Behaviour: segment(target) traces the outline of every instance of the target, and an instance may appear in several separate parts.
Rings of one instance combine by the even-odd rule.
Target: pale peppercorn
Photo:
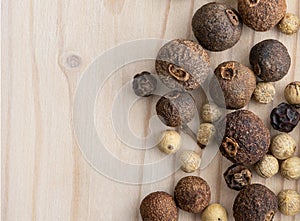
[[[201,221],[226,221],[228,220],[227,215],[228,217],[226,209],[220,204],[215,203],[208,206],[203,212],[201,216]]]
[[[253,95],[254,99],[260,103],[262,103],[266,104],[272,102],[274,98],[276,91],[275,93],[275,88],[273,84],[274,83],[266,82],[268,83],[263,82],[259,82],[261,83],[258,83],[255,90],[254,91]]]
[[[201,125],[200,123],[199,129],[197,135],[197,137],[198,143],[204,147],[206,147],[209,143],[213,137],[216,131],[215,126],[213,124],[209,123],[202,123]]]
[[[189,151],[183,151],[180,156],[181,168],[184,172],[189,173],[196,171],[198,169],[199,169],[201,161],[200,155],[193,151],[187,150]]]
[[[277,159],[282,160],[286,159],[290,157],[295,153],[296,147],[296,142],[289,134],[285,133],[282,133],[276,136],[275,136],[271,144],[270,150],[271,152]]]
[[[201,116],[204,122],[211,123],[212,123],[220,119],[222,113],[221,112],[220,108],[216,105],[212,103],[206,103],[202,108]]]
[[[297,215],[300,211],[300,194],[293,190],[284,190],[280,192],[277,197],[278,199],[278,205],[279,211],[283,214],[287,216],[293,216]]]
[[[287,85],[284,92],[285,98],[288,102],[290,104],[296,107],[296,108],[300,108],[300,83],[298,80]]]
[[[282,176],[290,180],[298,180],[300,177],[300,158],[296,156],[294,156],[282,162],[281,167],[281,172]]]
[[[269,178],[273,176],[278,173],[279,169],[279,165],[278,160],[273,156],[268,154],[264,156],[259,162],[255,164],[254,168],[258,175],[264,178]]]
[[[286,13],[286,14],[280,22],[279,21],[278,27],[281,32],[285,34],[290,35],[295,33],[299,30],[300,26],[300,20],[297,15],[290,13]]]
[[[167,130],[162,133],[161,139],[158,145],[159,149],[163,152],[167,154],[171,154],[176,152],[180,149],[181,145],[181,137],[179,133],[175,131],[169,130]]]

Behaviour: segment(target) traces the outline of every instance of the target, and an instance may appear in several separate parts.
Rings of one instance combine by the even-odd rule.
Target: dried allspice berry
[[[229,188],[235,190],[239,191],[245,187],[246,186],[251,184],[252,174],[250,170],[246,167],[242,165],[236,164],[234,164],[227,169],[223,175],[226,183]]]
[[[133,89],[136,95],[144,97],[152,95],[152,94],[156,89],[157,81],[154,76],[151,75],[151,73],[144,71],[140,73],[135,75],[133,81]]]
[[[193,98],[190,94],[186,92],[176,91],[171,91],[159,99],[156,105],[156,110],[157,114],[163,123],[171,127],[178,127],[183,125],[191,121],[195,114],[196,110],[195,102]]]
[[[161,220],[177,221],[178,219],[178,209],[174,200],[172,196],[166,192],[158,191],[159,192],[155,192],[151,193],[144,198],[141,203],[140,208],[140,213],[143,221],[163,221]]]
[[[202,46],[197,43],[193,41],[181,39],[175,39],[165,44],[159,51],[155,63],[156,71],[160,79],[167,87],[175,89],[176,88],[183,88],[186,90],[192,90],[196,89],[205,81],[208,76],[212,71],[210,67],[210,61],[209,56]]]
[[[230,113],[226,116],[226,121],[225,132],[220,148],[221,153],[228,159],[234,163],[237,163],[245,165],[252,165],[261,159],[268,151],[270,144],[270,132],[261,119],[255,114],[248,110],[239,110],[234,112]]]
[[[286,0],[238,0],[238,11],[243,20],[244,23],[251,28],[257,31],[267,31],[274,27],[284,16],[286,12]]]
[[[245,107],[249,102],[254,91],[256,87],[256,78],[252,70],[245,66],[235,61],[229,61],[221,64],[215,69],[214,73],[216,77],[211,80],[210,85],[210,93],[212,97],[217,104],[222,105],[223,100],[219,99],[224,96],[225,100],[226,108],[231,109],[239,109]],[[222,88],[223,96],[217,93],[218,87]]]
[[[192,26],[194,34],[198,41],[205,49],[213,51],[223,51],[232,47],[239,41],[242,31],[243,24],[241,19],[236,10],[222,3],[212,2],[202,6],[201,8],[197,10],[193,17],[192,22]]]
[[[210,188],[208,184],[205,180],[200,177],[196,176],[188,176],[183,178],[177,183],[177,184],[175,188],[174,195],[175,201],[179,208],[185,211],[192,213],[199,213],[205,209],[209,204],[211,199],[211,193]]]
[[[282,103],[277,106],[277,107],[273,109],[270,116],[271,120],[271,124],[274,129],[279,131],[288,133],[292,131],[297,125],[300,120],[300,115],[297,111],[296,108],[289,104],[285,103]]]
[[[236,221],[272,221],[278,209],[278,204],[276,195],[269,189],[265,186],[260,184],[251,184],[242,189],[239,193],[235,199],[233,207],[233,215]]]
[[[254,71],[255,75],[265,82],[274,82],[282,79],[288,73],[291,63],[291,58],[286,47],[280,42],[274,39],[268,39],[258,43],[251,49],[249,59]]]

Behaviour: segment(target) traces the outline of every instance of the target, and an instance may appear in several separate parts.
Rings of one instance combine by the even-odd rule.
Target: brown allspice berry
[[[300,194],[298,193],[294,190],[286,189],[288,190],[282,190],[278,195],[278,201],[279,211],[283,214],[287,216],[294,216],[300,213]]]
[[[251,170],[246,167],[242,165],[236,164],[234,164],[227,169],[223,175],[226,183],[229,188],[234,190],[239,191],[245,187],[246,186],[251,184],[252,175]]]
[[[242,189],[237,196],[234,201],[233,210],[233,215],[236,221],[272,221],[278,209],[277,196],[269,189],[265,186],[260,184],[251,184]]]
[[[200,177],[196,176],[188,176],[183,178],[177,183],[177,184],[175,188],[174,195],[175,201],[179,208],[185,211],[192,213],[199,213],[205,209],[209,204],[211,199],[211,193],[210,188],[208,184],[205,180]]]
[[[300,20],[298,16],[294,14],[290,13],[286,13],[282,20],[280,21],[278,25],[278,29],[283,33],[289,35],[296,33],[297,33],[300,28]]]
[[[235,61],[229,61],[221,64],[215,69],[214,73],[216,77],[211,80],[210,85],[210,93],[212,97],[217,104],[222,105],[223,100],[219,99],[223,97],[217,92],[219,86],[222,90],[225,100],[226,108],[231,109],[239,109],[245,107],[249,102],[254,91],[256,87],[256,78],[252,70],[245,66]]]
[[[192,27],[194,34],[198,41],[205,49],[213,51],[223,51],[232,47],[239,41],[242,31],[243,24],[241,19],[236,10],[223,3],[212,2],[202,6],[201,8],[197,10],[192,19]]]
[[[140,208],[140,213],[143,221],[163,221],[161,220],[177,221],[178,219],[178,209],[174,200],[172,196],[166,192],[158,191],[159,192],[155,192],[151,193],[144,198],[141,203]]]
[[[273,82],[281,80],[285,76],[286,76],[289,70],[291,63],[291,58],[286,47],[282,43],[277,40],[273,39],[268,39],[260,42],[253,46],[250,52],[249,60],[255,74],[260,79],[265,82]]]
[[[256,115],[252,112],[248,110],[240,110],[230,113],[226,117],[226,121],[225,132],[220,148],[221,153],[228,159],[234,163],[237,163],[245,165],[252,165],[261,159],[268,151],[270,144],[270,132],[261,119]]]
[[[174,89],[182,88],[186,90],[192,90],[196,89],[205,81],[208,76],[212,71],[210,67],[210,61],[209,56],[202,46],[197,43],[193,41],[182,39],[175,39],[165,44],[159,51],[155,63],[156,71],[161,81],[168,87]]]
[[[289,104],[290,104],[297,108],[300,108],[300,81],[296,81],[289,83],[286,87],[284,91],[285,98]]]
[[[286,0],[238,0],[238,11],[244,23],[249,27],[257,31],[267,31],[274,27],[284,16],[286,12]]]

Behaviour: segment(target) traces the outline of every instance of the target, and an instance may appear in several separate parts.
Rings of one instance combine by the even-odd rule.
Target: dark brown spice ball
[[[229,188],[235,190],[239,191],[245,187],[245,186],[250,185],[252,177],[252,174],[250,170],[246,167],[242,165],[236,164],[234,164],[227,169],[223,175],[226,183]]]
[[[282,132],[290,133],[288,132],[290,132],[296,127],[300,120],[300,115],[297,111],[296,108],[289,104],[285,103],[282,103],[277,106],[277,107],[273,109],[270,116],[271,120],[271,124],[273,128]]]
[[[226,108],[231,109],[239,109],[245,107],[249,102],[254,91],[256,87],[256,78],[253,72],[247,67],[235,61],[229,61],[221,64],[215,69],[214,73],[217,78],[213,78],[210,84],[210,93],[212,97],[217,104],[222,105],[223,100],[220,101],[218,100],[223,97],[217,92],[219,86],[222,90],[225,100]]]
[[[154,76],[153,76],[148,72],[144,71],[140,73],[135,75],[133,81],[133,89],[136,95],[144,97],[149,96],[156,90],[157,81]]]
[[[265,186],[260,184],[253,184],[247,186],[241,190],[235,199],[233,207],[233,215],[236,221],[273,221],[274,216],[278,209],[278,204],[276,195],[269,189]]]
[[[249,59],[252,66],[255,74],[262,80],[266,82],[274,82],[282,79],[288,72],[291,63],[291,59],[287,49],[282,43],[276,40],[272,39],[268,39],[258,43],[251,49]]]
[[[195,102],[193,98],[189,93],[185,92],[175,91],[171,91],[159,99],[156,105],[156,110],[157,114],[162,122],[168,126],[172,127],[176,127],[181,126],[191,121],[195,114],[196,110]]]
[[[270,144],[270,132],[259,117],[250,111],[248,110],[239,110],[234,112],[230,113],[226,116],[226,121],[225,132],[220,148],[221,153],[228,159],[234,163],[237,163],[245,165],[252,165],[259,161],[268,151]]]
[[[141,203],[140,208],[140,213],[143,221],[160,221],[164,220],[173,221],[177,221],[178,219],[178,209],[172,196],[166,192],[162,192],[158,191],[159,192],[155,192],[151,193],[144,198]]]
[[[159,51],[157,56],[155,65],[157,73],[160,79],[167,87],[175,89],[176,88],[183,88],[187,90],[192,90],[196,89],[205,81],[207,77],[212,71],[210,67],[210,61],[209,56],[205,50],[197,43],[189,40],[175,39],[165,44]]]
[[[176,184],[174,195],[175,201],[179,208],[185,211],[193,213],[198,213],[202,211],[209,205],[211,198],[211,193],[210,188],[206,181],[201,178],[202,177],[192,176],[188,176],[183,178]]]
[[[232,8],[222,3],[212,2],[205,5],[198,9],[194,15],[192,21],[192,26],[194,34],[198,41],[205,49],[213,51],[222,51],[230,48],[236,44],[239,40],[242,32],[242,28],[243,24],[241,19],[237,12]]]
[[[251,28],[257,31],[268,31],[278,23],[284,16],[286,12],[286,0],[238,0],[238,11],[244,23]]]

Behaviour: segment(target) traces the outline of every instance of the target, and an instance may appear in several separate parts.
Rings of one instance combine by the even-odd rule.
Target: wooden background
[[[132,185],[115,182],[96,172],[85,160],[76,143],[72,126],[72,109],[74,92],[81,75],[97,56],[118,44],[137,39],[150,38],[170,39],[179,38],[194,39],[190,25],[193,12],[209,1],[205,0],[92,0],[85,1],[71,0],[45,0],[15,1],[2,0],[2,153],[2,163],[1,167],[2,185],[1,212],[3,221],[68,221],[77,221],[140,220],[138,208],[142,198],[152,191],[163,190],[171,193],[177,181],[186,174],[180,171],[161,181],[146,185]],[[268,117],[271,109],[284,100],[283,91],[285,85],[294,80],[300,80],[300,33],[290,36],[283,35],[275,29],[264,33],[257,33],[244,26],[242,37],[236,46],[226,51],[218,53],[210,53],[213,69],[224,60],[237,60],[249,66],[248,55],[251,46],[264,39],[273,38],[280,40],[287,46],[292,58],[292,65],[288,75],[281,82],[276,82],[277,94],[273,103],[264,106],[251,101],[248,107],[262,117],[269,127]],[[223,181],[222,174],[230,163],[219,154],[206,169],[193,173],[206,179],[212,188],[212,202],[220,202],[227,208],[230,217],[233,221],[231,209],[233,200],[237,193],[228,189]],[[154,70],[152,62],[142,62],[136,65],[131,65],[121,70],[119,77],[107,86],[108,95],[113,94],[136,73],[142,70]],[[134,128],[148,128],[148,120],[153,112],[154,98],[137,102]],[[270,179],[263,179],[254,174],[254,182],[265,184],[277,194],[282,188],[291,188],[300,191],[300,182],[283,180],[279,174]],[[113,153],[119,156],[126,155],[126,159],[143,163],[143,154],[128,153],[119,145],[112,145]],[[300,4],[298,0],[288,0],[288,11],[300,15]],[[99,122],[99,131],[109,138],[114,136],[112,131],[101,128],[103,112],[95,115]],[[190,214],[180,211],[180,221],[200,220],[200,216]],[[278,212],[275,221],[293,221],[300,220],[300,215],[293,217],[281,216]],[[300,125],[291,133],[300,145]],[[110,107],[110,97],[99,105]],[[141,110],[152,110],[146,115],[137,113]],[[236,0],[227,0],[229,4],[235,6]],[[299,145],[296,154],[300,155]],[[107,139],[113,144],[113,140]],[[272,130],[273,135],[277,133]]]

